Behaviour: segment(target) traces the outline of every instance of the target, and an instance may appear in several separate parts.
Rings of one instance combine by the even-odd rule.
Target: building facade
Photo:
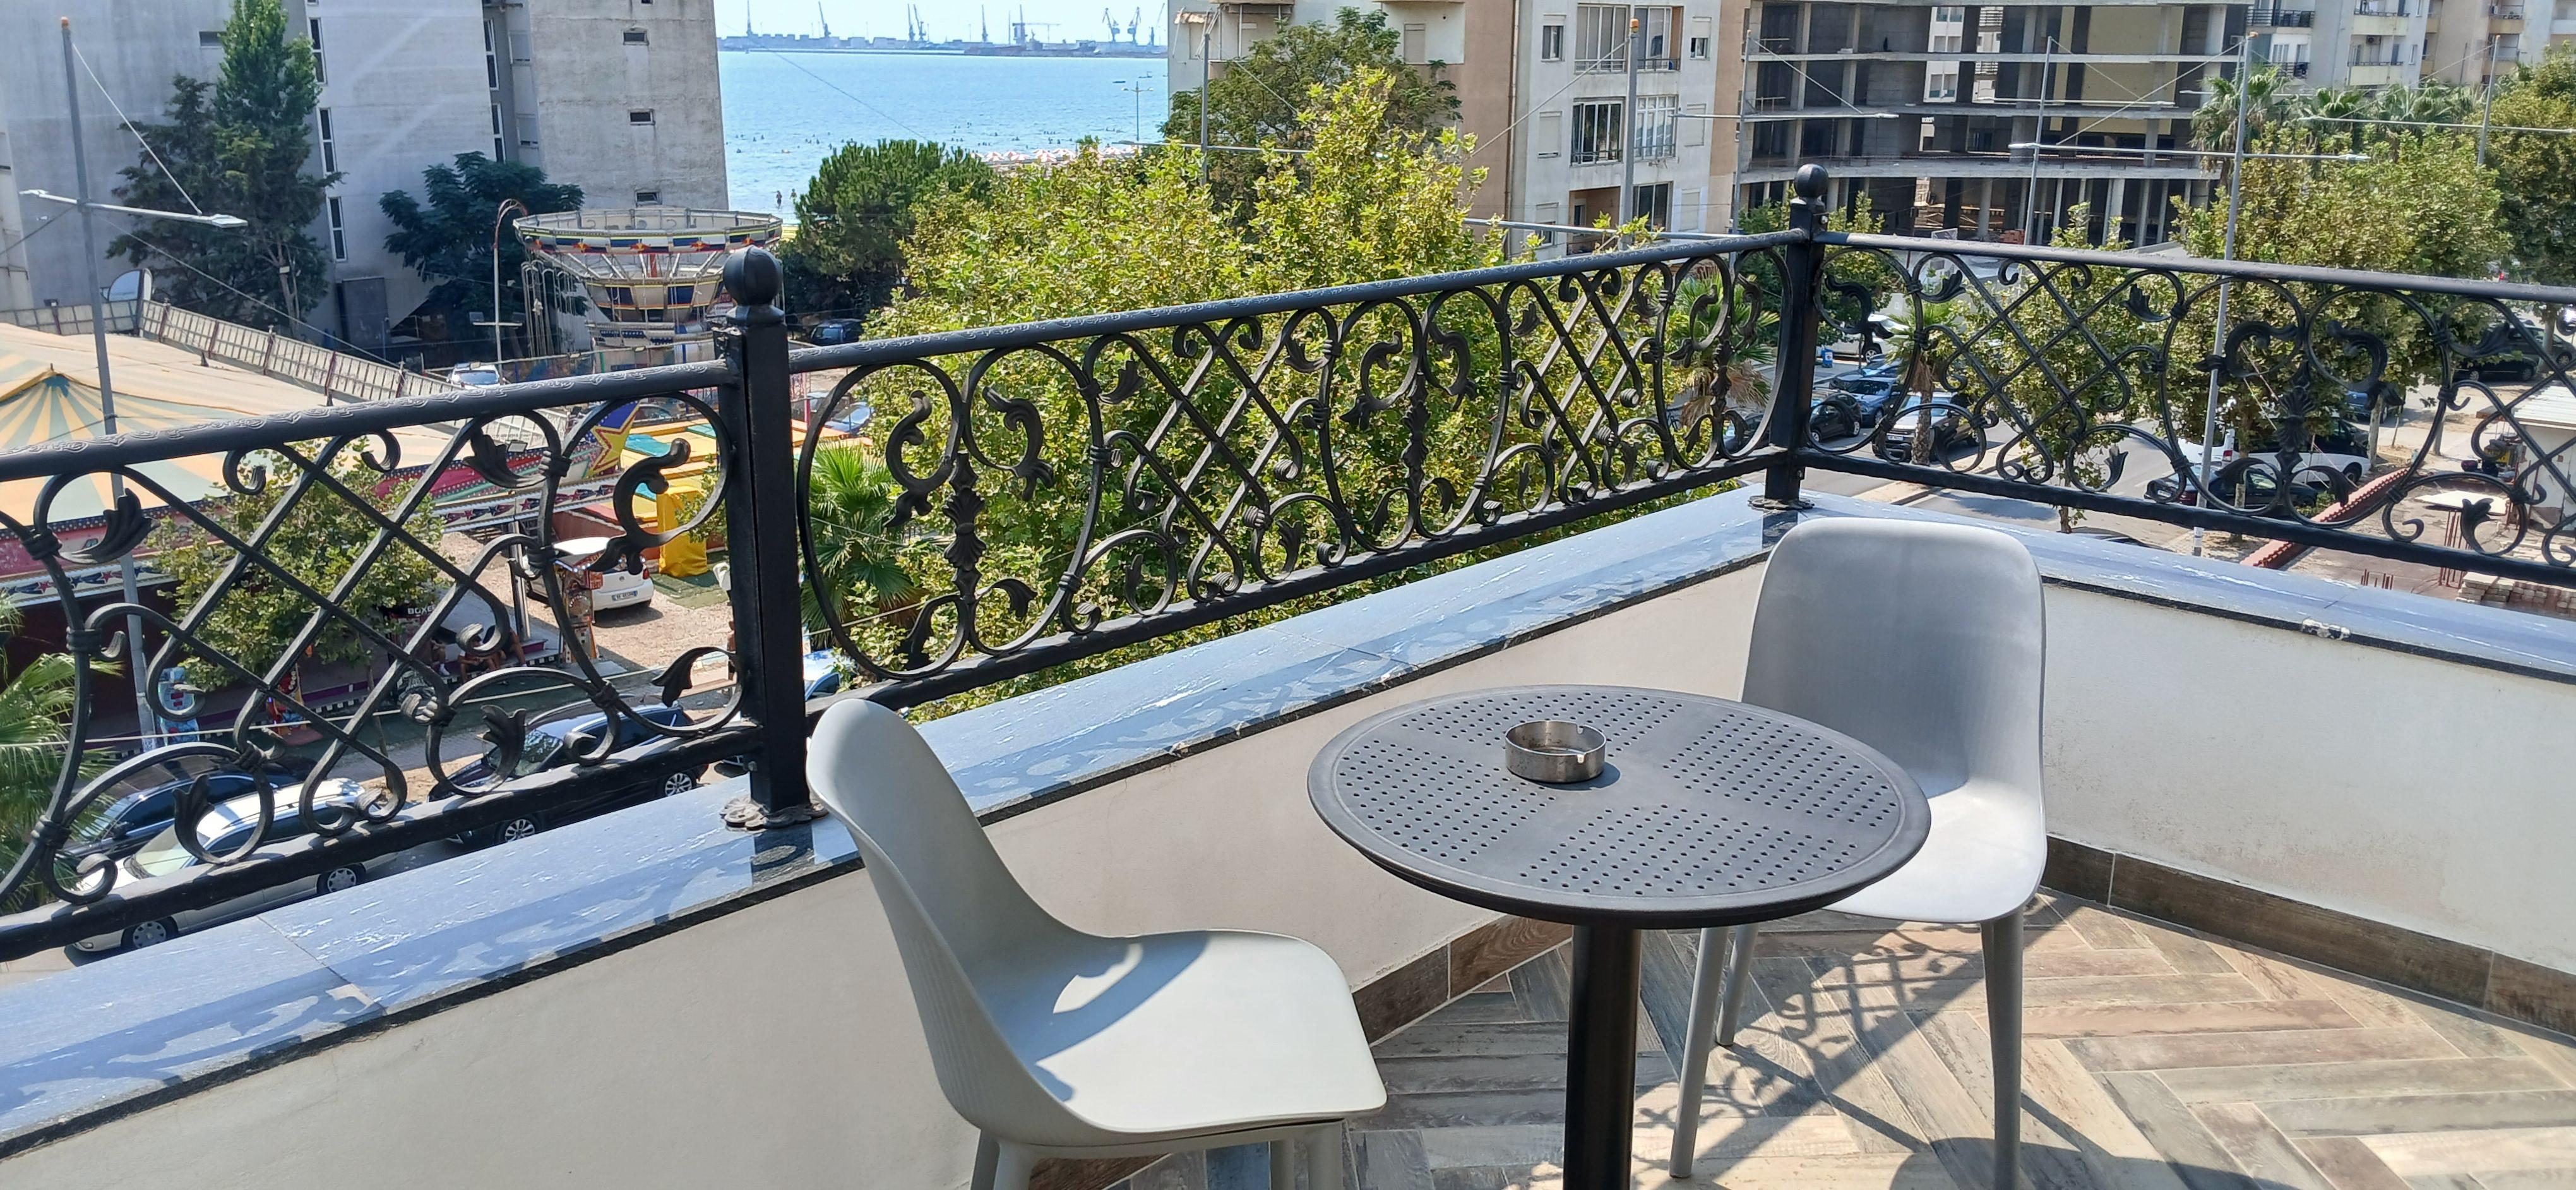
[[[330,294],[297,296],[308,338],[328,338],[371,353],[397,347],[393,332],[433,287],[384,245],[391,228],[378,203],[387,191],[420,191],[423,170],[471,152],[529,161],[615,206],[660,192],[662,201],[723,206],[726,196],[711,0],[283,0],[290,31],[314,41],[322,75],[308,170],[340,173],[311,232],[330,260]],[[110,0],[77,14],[75,32],[97,84],[84,75],[79,129],[66,116],[64,70],[53,10],[33,5],[0,6],[0,137],[20,188],[74,194],[73,135],[89,155],[95,196],[106,199],[120,169],[138,162],[141,149],[118,112],[144,123],[160,119],[174,75],[213,79],[232,0]],[[25,243],[26,302],[18,302],[0,272],[0,304],[85,303],[88,273],[76,227],[61,219]],[[128,230],[129,220],[103,220],[105,236]],[[283,307],[282,292],[251,295]]]
[[[1711,175],[1731,162],[1735,112],[1719,109],[1721,62],[1735,46],[1723,34],[1725,4],[1571,4],[1550,0],[1523,1],[1526,19],[1515,62],[1518,92],[1511,164],[1514,215],[1531,222],[1586,227],[1616,225],[1641,215],[1660,228],[1686,231],[1725,230],[1732,216],[1729,189]]]
[[[1834,204],[1848,208],[1864,196],[1894,232],[1995,240],[2050,239],[2083,204],[2089,240],[2153,244],[2170,239],[2172,199],[2205,202],[2212,174],[2197,158],[2155,152],[2191,149],[2190,118],[2206,95],[2207,79],[2229,72],[2248,12],[2241,3],[1965,4],[1774,1],[1752,5],[1741,102],[1744,122],[1735,175],[1739,206],[1781,200],[1798,167],[1815,162],[1831,171]]]

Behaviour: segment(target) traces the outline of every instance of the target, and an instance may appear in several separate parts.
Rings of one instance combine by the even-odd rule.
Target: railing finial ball
[[[783,268],[775,256],[763,247],[752,245],[735,251],[726,261],[723,273],[726,290],[739,306],[759,308],[776,306],[783,290]]]
[[[1824,167],[1818,164],[1810,163],[1800,167],[1793,177],[1793,188],[1798,196],[1810,201],[1821,201],[1827,192],[1828,174]]]

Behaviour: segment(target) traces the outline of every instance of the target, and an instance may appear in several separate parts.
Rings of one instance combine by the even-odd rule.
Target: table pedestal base
[[[1563,1161],[1565,1190],[1626,1190],[1630,1186],[1638,1019],[1640,1010],[1639,933],[1634,929],[1588,926],[1576,928],[1573,940],[1567,1090]]]

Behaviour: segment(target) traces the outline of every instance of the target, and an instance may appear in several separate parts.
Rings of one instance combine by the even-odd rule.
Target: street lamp
[[[245,220],[229,215],[183,214],[90,202],[90,181],[80,129],[76,58],[70,17],[65,16],[60,23],[78,197],[65,199],[40,190],[22,191],[25,196],[71,205],[79,212],[87,274],[100,404],[99,432],[103,437],[116,434],[113,389],[107,340],[103,279],[99,275],[100,253],[96,244],[95,214],[101,210],[236,230],[248,225]],[[159,738],[150,693],[151,674],[146,673],[143,626],[139,613],[130,612],[127,619],[128,663],[136,700],[138,743],[148,743]],[[121,595],[128,606],[140,608],[138,566],[130,550],[120,560]],[[111,504],[122,504],[127,494],[121,471],[108,471]],[[72,592],[63,592],[68,609]]]
[[[510,198],[501,203],[497,209],[492,238],[492,282],[493,304],[489,322],[476,325],[490,325],[493,335],[493,357],[494,375],[498,377],[501,362],[504,358],[503,329],[519,323],[503,320],[500,259],[500,244],[502,228],[511,211],[515,210],[524,215],[529,213],[520,199]]]

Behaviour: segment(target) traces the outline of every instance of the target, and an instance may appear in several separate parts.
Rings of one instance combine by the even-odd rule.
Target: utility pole
[[[100,435],[107,438],[117,433],[103,297],[90,178],[86,160],[78,98],[78,72],[70,17],[59,19],[66,79],[66,97],[76,174],[77,193],[100,398]],[[126,657],[135,697],[138,743],[146,747],[159,739],[158,717],[153,713],[143,623],[139,613],[128,612]],[[137,565],[131,549],[120,558],[121,597],[129,606],[140,607]],[[128,496],[121,471],[110,469],[108,476],[112,506],[122,504]]]
[[[2039,108],[2032,139],[2035,144],[2045,144],[2045,112],[2052,90],[2050,77],[2056,41],[2052,33],[2044,41],[2042,66],[2039,78]],[[2038,244],[2038,194],[2040,182],[2040,149],[2033,148],[2031,169],[2025,201],[2025,245]]]
[[[523,203],[517,198],[509,198],[497,207],[492,240],[492,280],[493,306],[491,318],[493,333],[493,359],[496,377],[501,363],[506,357],[503,342],[503,328],[510,324],[503,318],[503,297],[501,285],[501,262],[500,246],[502,229],[511,211],[515,210],[523,214],[528,213]]]
[[[2488,41],[2484,90],[2476,153],[2476,162],[2481,168],[2486,164],[2493,103],[2496,88],[2495,81],[2496,56],[2500,37],[2490,33]]]
[[[1212,66],[1212,30],[1203,27],[1201,34],[1202,79],[1198,92],[1199,120],[1199,144],[1202,185],[1209,184],[1211,180],[1210,151],[1210,111],[1209,90]]]
[[[1626,53],[1626,96],[1622,114],[1624,141],[1622,156],[1622,195],[1619,207],[1622,225],[1636,218],[1638,204],[1635,184],[1636,160],[1639,144],[1639,123],[1637,118],[1640,54],[1642,34],[1641,7],[1630,5],[1629,34]]]
[[[2225,362],[2229,324],[2230,279],[2222,277],[2217,298],[2212,358],[2218,362],[2213,365],[2207,391],[2198,473],[2192,486],[2206,509],[2215,501],[2209,490],[2217,425],[2217,408]],[[2223,234],[2222,261],[2233,262],[2242,207],[2242,173],[2245,166],[2251,60],[2251,37],[2240,39],[2240,59],[2237,79],[2229,186],[2229,211]],[[2206,530],[2195,525],[2192,552],[2195,557],[2204,555]]]

